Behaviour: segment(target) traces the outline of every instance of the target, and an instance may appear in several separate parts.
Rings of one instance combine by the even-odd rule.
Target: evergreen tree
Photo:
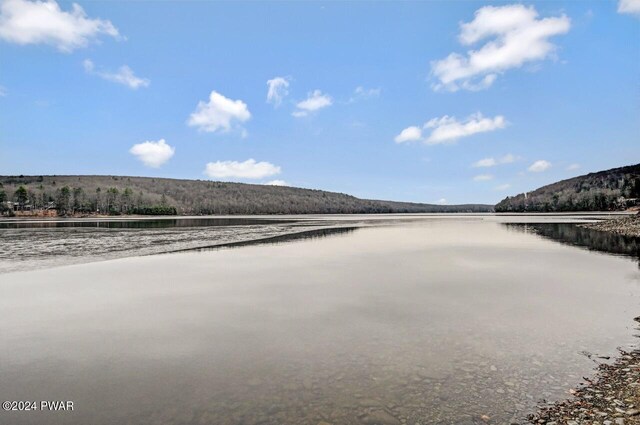
[[[14,197],[19,206],[19,209],[22,210],[28,199],[28,193],[25,187],[21,185],[14,193]]]

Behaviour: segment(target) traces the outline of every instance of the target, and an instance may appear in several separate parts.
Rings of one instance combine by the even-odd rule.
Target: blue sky
[[[0,174],[109,174],[272,183],[351,193],[359,197],[435,203],[495,202],[509,195],[584,173],[640,162],[640,5],[637,0],[544,2],[425,1],[421,2],[290,2],[128,1],[40,2],[0,0]]]

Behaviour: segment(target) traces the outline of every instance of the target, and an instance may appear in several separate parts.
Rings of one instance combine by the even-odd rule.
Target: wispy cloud
[[[528,171],[533,172],[541,172],[545,171],[551,167],[552,165],[549,161],[543,160],[537,160],[528,167]]]
[[[422,128],[415,126],[411,126],[402,130],[394,139],[396,143],[402,143],[407,142],[418,141],[422,140]]]
[[[640,0],[619,0],[618,5],[618,13],[629,14],[635,15],[636,17],[640,17]]]
[[[175,148],[167,144],[163,138],[157,141],[145,141],[145,142],[133,145],[129,151],[133,155],[147,166],[154,168],[158,168],[169,160],[175,154]]]
[[[268,90],[267,95],[267,103],[273,104],[275,108],[281,105],[283,99],[288,95],[289,79],[286,77],[275,77],[267,81]]]
[[[86,58],[83,62],[83,66],[86,72],[90,74],[99,76],[99,77],[109,81],[124,85],[134,90],[135,90],[141,87],[148,87],[150,83],[149,79],[137,77],[134,73],[133,70],[126,65],[121,66],[116,72],[101,70],[96,70],[93,62]]]
[[[569,165],[566,168],[566,170],[571,171],[577,170],[581,168],[580,164],[574,163]]]
[[[504,117],[500,115],[493,118],[484,118],[481,113],[477,113],[463,121],[459,121],[454,117],[444,116],[440,118],[435,118],[429,121],[425,124],[425,128],[433,129],[425,141],[429,144],[436,144],[456,141],[457,139],[470,136],[479,133],[494,131],[505,127],[507,123]]]
[[[404,129],[394,139],[396,143],[416,141],[422,141],[427,144],[431,144],[452,143],[461,138],[468,137],[479,133],[495,131],[506,127],[507,122],[503,116],[499,115],[492,118],[486,118],[481,113],[477,113],[470,116],[465,120],[460,121],[454,117],[447,116],[431,119],[421,127],[411,126]],[[428,131],[428,135],[423,134],[423,130]]]
[[[564,15],[556,17],[539,18],[536,9],[532,6],[528,7],[520,4],[502,6],[485,6],[476,11],[473,21],[461,24],[461,31],[458,38],[462,45],[470,46],[484,40],[490,39],[477,50],[470,50],[465,54],[451,53],[446,58],[431,62],[431,73],[439,81],[432,86],[436,90],[456,91],[462,89],[475,91],[489,88],[501,73],[513,68],[519,68],[525,63],[544,60],[554,53],[556,46],[549,41],[550,37],[567,33],[570,28],[570,19]]]
[[[512,154],[507,154],[499,158],[490,157],[479,160],[472,164],[473,167],[493,167],[502,164],[506,164],[515,162],[519,157]]]
[[[211,178],[215,178],[228,179],[232,178],[251,179],[258,179],[281,173],[281,167],[277,166],[268,162],[257,162],[253,159],[249,159],[243,162],[233,161],[223,161],[209,162],[206,166],[204,173]]]
[[[493,175],[487,174],[480,174],[482,175],[477,175],[473,177],[473,180],[476,181],[488,181],[493,179],[494,177]]]
[[[381,93],[381,88],[365,88],[361,86],[357,86],[347,103],[353,103],[361,100],[365,100],[379,97]]]
[[[480,160],[479,160],[472,165],[474,167],[492,167],[498,165],[498,161],[496,159],[492,158],[485,158]]]
[[[442,205],[446,205],[448,203],[446,198],[441,198],[438,200],[434,202],[437,204]]]
[[[101,35],[119,38],[119,31],[109,20],[95,19],[88,18],[82,7],[74,2],[70,11],[63,11],[55,0],[38,1],[18,0],[6,0],[0,3],[0,39],[13,43],[22,45],[33,44],[47,44],[55,47],[62,52],[70,52],[78,48],[84,47]]]
[[[297,109],[291,114],[295,117],[303,117],[308,115],[311,113],[327,107],[333,105],[333,99],[328,95],[323,93],[319,90],[314,90],[313,92],[309,93],[307,99],[304,100],[296,104]]]
[[[505,183],[506,184],[501,184],[494,187],[495,190],[498,191],[503,191],[507,190],[511,188],[511,184]]]
[[[506,154],[498,160],[500,164],[505,164],[512,163],[519,159],[519,157],[515,155],[511,154]]]
[[[250,119],[251,115],[246,104],[240,100],[232,100],[213,90],[210,94],[208,102],[200,101],[197,106],[195,111],[191,114],[187,122],[189,126],[195,127],[199,130],[204,132],[229,131],[235,122],[244,122]],[[241,134],[246,135],[241,127]]]

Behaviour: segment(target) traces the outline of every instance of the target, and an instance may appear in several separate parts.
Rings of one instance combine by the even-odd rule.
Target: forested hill
[[[496,212],[517,212],[592,211],[623,210],[633,206],[640,205],[638,198],[640,198],[640,164],[639,164],[592,173],[558,182],[542,187],[531,192],[505,198],[495,206]]]
[[[23,210],[57,209],[59,215],[70,214],[91,214],[97,211],[103,214],[257,214],[396,213],[445,212],[493,212],[493,205],[438,205],[359,199],[346,194],[290,187],[193,180],[184,180],[159,178],[107,176],[0,176],[0,197],[4,196],[4,202],[0,198],[0,204]]]

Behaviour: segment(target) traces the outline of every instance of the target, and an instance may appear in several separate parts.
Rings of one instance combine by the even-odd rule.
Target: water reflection
[[[552,400],[566,397],[568,390],[593,370],[593,362],[578,353],[585,351],[608,355],[633,338],[627,324],[637,313],[639,286],[629,283],[629,275],[640,275],[629,261],[572,248],[491,222],[451,218],[388,226],[335,229],[300,234],[298,242],[209,251],[138,257],[4,275],[0,282],[0,400],[73,400],[77,408],[72,412],[0,412],[0,423],[64,425],[159,424],[271,425],[478,424],[519,422],[543,398]],[[112,234],[142,234],[147,231],[91,232],[96,240]],[[75,233],[79,229],[61,229],[59,233]]]
[[[201,247],[183,249],[171,251],[173,253],[191,251],[201,252],[215,250],[223,248],[234,248],[246,246],[261,245],[276,244],[301,240],[310,240],[323,238],[338,235],[344,235],[355,232],[359,227],[339,227],[335,228],[328,228],[308,230],[299,232],[256,239],[236,242],[224,243]]]
[[[629,237],[582,227],[573,223],[539,223],[533,224],[511,223],[505,223],[505,227],[528,233],[535,234],[547,239],[573,246],[584,248],[590,250],[634,258],[639,261],[640,267],[640,238]]]

